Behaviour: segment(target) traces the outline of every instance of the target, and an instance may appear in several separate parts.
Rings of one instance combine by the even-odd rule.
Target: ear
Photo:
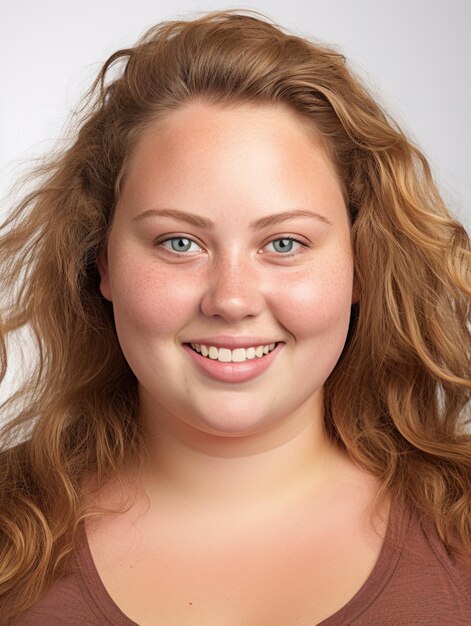
[[[100,277],[100,292],[107,300],[112,301],[112,293],[110,280],[109,273],[108,258],[107,249],[107,244],[105,244],[98,254],[97,259],[97,266]]]

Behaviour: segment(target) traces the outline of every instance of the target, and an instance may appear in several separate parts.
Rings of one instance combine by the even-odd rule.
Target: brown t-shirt
[[[448,554],[439,538],[434,525],[431,521],[420,519],[415,512],[392,503],[386,533],[378,559],[369,577],[348,603],[328,618],[319,623],[323,626],[418,626],[471,626],[471,567],[460,558]],[[135,626],[136,624],[125,615],[109,596],[99,576],[90,551],[85,532],[82,525],[76,552],[72,560],[71,572],[54,584],[46,595],[15,622],[19,626],[105,626]]]

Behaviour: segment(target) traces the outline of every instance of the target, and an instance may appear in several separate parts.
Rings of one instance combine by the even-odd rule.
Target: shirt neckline
[[[318,626],[347,626],[352,623],[373,604],[388,583],[396,568],[403,548],[407,531],[409,526],[411,514],[409,508],[393,500],[390,505],[386,530],[382,545],[376,562],[369,576],[352,598],[341,608],[318,624]],[[83,595],[91,610],[101,619],[105,618],[109,623],[115,626],[140,626],[123,613],[123,612],[112,599],[98,573],[89,545],[83,520],[79,526],[76,552],[74,556],[78,569],[78,577]]]
[[[380,595],[391,579],[397,566],[404,547],[406,537],[411,520],[411,509],[403,503],[392,500],[390,506],[386,531],[377,560],[369,576],[353,597],[341,608],[321,622],[316,626],[347,626],[354,623],[357,618],[367,611]]]

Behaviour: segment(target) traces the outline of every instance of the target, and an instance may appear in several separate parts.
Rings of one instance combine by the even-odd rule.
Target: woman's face
[[[116,330],[125,357],[138,380],[141,410],[152,419],[221,436],[242,436],[273,428],[303,412],[310,420],[322,414],[322,387],[342,352],[348,330],[352,300],[353,265],[348,214],[335,170],[319,143],[292,111],[281,105],[271,107],[240,105],[229,108],[194,102],[153,123],[139,141],[131,157],[111,227],[107,249],[99,258],[102,295],[113,303]],[[246,358],[255,352],[245,353],[240,347],[279,343],[273,353],[240,362],[221,362],[212,358]],[[214,346],[207,357],[194,352],[189,343]],[[222,352],[213,349],[226,345]]]

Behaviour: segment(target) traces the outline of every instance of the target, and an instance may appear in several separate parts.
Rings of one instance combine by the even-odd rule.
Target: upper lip
[[[281,343],[274,338],[259,338],[251,336],[239,336],[219,335],[217,336],[202,338],[195,338],[190,341],[184,343],[202,344],[208,346],[213,346],[217,348],[226,348],[230,349],[256,347],[254,346],[269,345],[273,343]]]

